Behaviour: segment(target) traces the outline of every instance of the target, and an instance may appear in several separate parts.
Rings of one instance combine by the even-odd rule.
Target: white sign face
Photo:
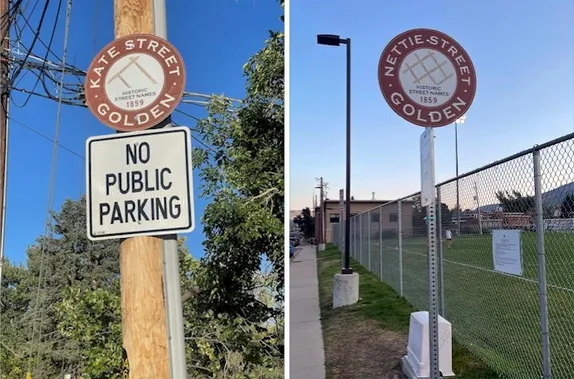
[[[427,206],[433,204],[435,197],[434,147],[434,135],[433,128],[429,127],[422,133],[420,140],[420,147],[421,179],[421,206]]]
[[[125,111],[134,111],[143,109],[151,105],[160,95],[164,85],[165,75],[162,67],[158,61],[149,54],[135,53],[120,58],[113,62],[107,73],[105,91],[108,98],[113,105]]]
[[[494,270],[514,275],[523,276],[522,258],[521,235],[521,230],[493,230],[492,235],[492,244],[493,256]]]
[[[92,137],[86,141],[87,211],[87,237],[92,240],[114,239],[142,235],[160,235],[190,232],[194,229],[193,182],[192,177],[191,145],[189,129],[184,127],[173,127],[142,132],[134,132]]]
[[[399,81],[404,91],[411,100],[418,105],[436,107],[443,105],[451,99],[456,91],[458,80],[456,69],[450,59],[440,51],[426,48],[411,51],[404,59],[400,67],[399,74]]]

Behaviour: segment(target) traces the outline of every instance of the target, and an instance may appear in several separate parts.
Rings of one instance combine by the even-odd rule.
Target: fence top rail
[[[486,165],[470,171],[440,183],[435,186],[437,187],[442,186],[486,170],[505,163],[509,162],[513,160],[533,153],[572,139],[574,138],[574,133],[570,133],[539,145],[534,145],[533,147],[529,148]]]
[[[511,161],[518,158],[522,157],[558,144],[564,142],[574,139],[574,133],[570,133],[539,145],[535,145],[532,147],[488,164],[455,177],[439,183],[435,185],[435,188],[445,185],[470,176],[486,170]],[[410,195],[399,198],[385,203],[368,210],[356,214],[354,217],[367,213],[397,202],[406,200],[414,197],[420,195],[420,190]]]

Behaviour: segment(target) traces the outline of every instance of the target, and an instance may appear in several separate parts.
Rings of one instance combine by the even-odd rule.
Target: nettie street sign
[[[380,57],[378,68],[379,85],[385,99],[394,112],[409,122],[424,127],[438,127],[450,124],[466,113],[473,101],[476,90],[476,73],[470,57],[458,42],[444,33],[429,29],[413,29],[396,36],[385,48]]]
[[[135,34],[114,40],[102,49],[92,62],[87,72],[85,84],[85,95],[87,106],[100,122],[118,131],[135,131],[148,129],[162,122],[175,110],[182,98],[186,80],[185,67],[182,57],[173,45],[158,36],[144,34]]]

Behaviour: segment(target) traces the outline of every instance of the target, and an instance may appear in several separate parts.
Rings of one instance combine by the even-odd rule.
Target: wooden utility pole
[[[161,237],[130,237],[122,241],[120,247],[121,292],[123,345],[129,364],[129,379],[170,379],[170,367],[168,349],[168,335],[163,285],[163,241]],[[155,34],[154,21],[154,0],[115,0],[114,9],[115,37],[118,38],[137,33]]]
[[[9,13],[9,0],[0,0],[0,34],[2,51],[0,65],[0,285],[1,283],[4,257],[5,225],[6,190],[7,168],[7,153],[8,131],[8,111],[10,87],[9,68],[8,58],[10,57],[10,50],[9,32],[11,20]]]

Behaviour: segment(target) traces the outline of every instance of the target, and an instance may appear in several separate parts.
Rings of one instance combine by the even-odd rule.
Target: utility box
[[[411,379],[424,379],[430,377],[430,354],[429,331],[429,315],[427,311],[411,312],[408,340],[407,355],[402,358],[403,373]],[[455,375],[452,369],[452,334],[451,323],[439,315],[438,320],[439,348],[439,369],[443,377],[454,377]]]

